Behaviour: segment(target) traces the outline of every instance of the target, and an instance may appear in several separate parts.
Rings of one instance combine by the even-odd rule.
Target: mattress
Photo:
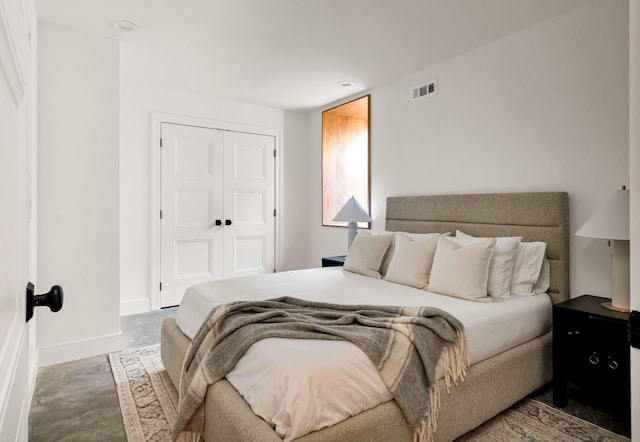
[[[494,298],[492,303],[480,303],[441,295],[348,272],[337,266],[261,275],[199,284],[188,289],[176,315],[176,323],[184,334],[192,339],[212,308],[218,304],[241,300],[259,300],[285,296],[342,304],[409,305],[430,305],[454,314],[465,326],[471,363],[477,363],[546,333],[551,329],[551,301],[547,295],[524,296],[514,295],[508,298]],[[250,405],[254,413],[267,421],[284,440],[290,440],[321,428],[327,427],[391,399],[391,395],[368,358],[356,347],[349,342],[273,339],[259,341],[250,348],[226,378]]]

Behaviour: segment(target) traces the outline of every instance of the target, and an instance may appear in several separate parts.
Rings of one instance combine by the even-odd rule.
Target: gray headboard
[[[549,294],[553,303],[569,299],[569,217],[568,194],[564,192],[529,193],[472,194],[394,197],[387,198],[386,217],[386,231],[404,231],[418,233],[441,232],[451,232],[455,234],[456,229],[475,236],[497,237],[502,236],[522,236],[524,241],[542,241],[547,243],[546,254],[551,266],[551,282]]]

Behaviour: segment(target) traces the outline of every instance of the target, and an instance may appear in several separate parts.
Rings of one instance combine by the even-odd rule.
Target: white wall
[[[307,115],[297,112],[285,112],[283,120],[283,142],[284,148],[282,153],[283,171],[281,178],[281,192],[280,209],[282,213],[280,239],[280,254],[282,265],[277,270],[293,270],[306,268],[310,266],[308,261],[309,239],[309,228],[307,221],[310,207],[316,204],[320,205],[321,201],[309,200],[309,162],[307,144]]]
[[[146,49],[131,42],[122,42],[121,47],[120,124],[120,237],[121,311],[123,315],[147,311],[151,308],[151,299],[157,287],[151,287],[152,257],[151,217],[152,179],[152,141],[151,114],[155,112],[280,130],[281,140],[279,164],[281,194],[280,209],[281,213],[279,238],[280,254],[277,264],[278,271],[299,268],[306,260],[306,235],[300,235],[301,225],[290,221],[302,213],[306,213],[305,208],[308,191],[306,186],[297,182],[304,170],[299,164],[306,164],[306,120],[303,115],[278,109],[204,96],[154,86],[152,77],[145,83],[137,82],[131,73],[139,70],[143,59],[139,54]]]
[[[41,308],[37,310],[38,328],[37,332],[41,366],[110,352],[121,347],[119,320],[119,166],[118,162],[119,50],[119,42],[41,23],[39,33],[39,80],[38,223],[38,267],[39,293],[45,292],[56,283],[64,288],[64,308],[57,314]]]
[[[628,2],[624,0],[600,0],[371,91],[372,164],[371,169],[373,230],[384,230],[385,197],[400,195],[533,191],[565,191],[569,192],[571,232],[575,232],[597,207],[620,186],[628,183]],[[578,238],[571,235],[571,296],[589,294],[610,296],[610,257],[606,241]],[[321,256],[346,253],[346,230],[320,227],[320,204],[310,206],[311,244],[309,262],[319,262]],[[309,143],[311,163],[310,201],[321,199],[320,111],[309,116]],[[438,83],[438,94],[414,102],[410,98],[411,88],[435,78]]]

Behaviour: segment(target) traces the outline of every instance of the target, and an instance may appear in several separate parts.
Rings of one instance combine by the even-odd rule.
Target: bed
[[[569,298],[568,194],[561,192],[543,192],[539,193],[519,193],[391,197],[387,199],[385,230],[420,233],[440,233],[461,231],[477,237],[510,237],[521,236],[526,242],[538,241],[546,243],[546,255],[550,270],[548,295],[549,303],[557,303]],[[451,388],[450,394],[441,394],[441,408],[435,441],[450,441],[476,427],[551,380],[551,331],[546,331],[541,334],[514,345],[489,357],[474,357],[478,360],[469,367],[463,382]],[[205,427],[203,436],[206,441],[246,440],[251,441],[278,441],[282,439],[267,422],[254,414],[251,408],[229,381],[225,379],[210,386],[205,399]],[[301,441],[354,440],[411,440],[413,432],[394,400],[388,400],[331,426],[310,433],[295,439]],[[161,344],[162,359],[173,382],[178,386],[183,361],[190,342],[189,333],[185,334],[174,318],[163,321]],[[322,270],[336,278],[336,272],[348,272],[336,268]],[[187,308],[180,307],[178,317],[188,315]],[[192,314],[206,314],[192,304]],[[445,383],[440,380],[440,391],[446,391]],[[462,301],[474,305],[472,301]]]

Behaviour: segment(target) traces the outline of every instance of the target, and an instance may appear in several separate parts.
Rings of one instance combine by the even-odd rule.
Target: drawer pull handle
[[[591,355],[590,355],[588,359],[589,361],[592,365],[597,365],[600,361],[597,355],[595,353]]]
[[[617,370],[619,367],[619,365],[617,361],[612,359],[611,358],[608,362],[608,364],[609,368],[613,370]]]

